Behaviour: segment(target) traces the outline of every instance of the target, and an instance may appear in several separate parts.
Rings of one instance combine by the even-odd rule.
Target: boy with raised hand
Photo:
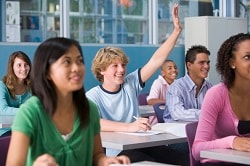
[[[182,29],[178,15],[178,4],[174,4],[172,12],[172,16],[174,25],[174,30],[167,40],[159,47],[150,59],[144,66],[127,75],[126,74],[126,68],[128,61],[128,59],[124,52],[119,48],[115,47],[111,47],[101,48],[97,53],[92,64],[92,70],[95,76],[102,84],[91,89],[86,93],[87,97],[95,103],[96,103],[98,108],[101,119],[101,131],[105,131],[134,132],[142,130],[146,131],[151,129],[150,124],[147,118],[138,118],[136,121],[132,116],[139,117],[138,96],[144,86],[146,81],[154,74],[167,58],[174,47]],[[120,152],[119,150],[110,149],[106,149],[107,155],[115,156],[117,155],[126,154],[130,158],[132,162],[146,160],[168,163],[173,157],[166,158],[167,154],[165,153],[168,151],[166,146],[159,147],[156,147],[132,150],[124,151]]]

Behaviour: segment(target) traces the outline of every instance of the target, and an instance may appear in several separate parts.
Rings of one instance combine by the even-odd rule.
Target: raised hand
[[[182,31],[182,27],[179,17],[178,13],[179,7],[179,5],[178,4],[174,4],[172,11],[172,17],[174,28],[174,30],[181,31]]]

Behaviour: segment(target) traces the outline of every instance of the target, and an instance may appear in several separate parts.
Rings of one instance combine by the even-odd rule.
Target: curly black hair
[[[221,75],[221,80],[228,88],[232,87],[235,79],[235,73],[234,69],[231,68],[230,63],[230,58],[234,58],[234,54],[237,50],[240,43],[246,40],[250,40],[250,34],[248,33],[240,33],[235,35],[234,35],[225,40],[219,49],[217,55],[217,59],[216,68],[217,72]]]

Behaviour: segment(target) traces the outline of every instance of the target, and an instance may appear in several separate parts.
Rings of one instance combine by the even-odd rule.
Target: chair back
[[[6,165],[5,162],[6,164],[7,155],[10,142],[10,140],[11,136],[6,136],[4,137],[0,137],[0,166],[2,166]]]
[[[139,94],[138,99],[139,105],[148,105],[147,100],[147,95],[148,97],[149,93],[141,93],[143,94]]]
[[[190,166],[199,166],[200,164],[200,162],[195,160],[193,157],[192,152],[192,146],[194,141],[197,128],[198,122],[190,122],[192,123],[187,123],[185,127],[186,135],[187,136],[187,140],[189,148],[189,154],[190,162]]]
[[[165,107],[165,103],[157,103],[153,105],[154,110],[158,121],[158,123],[164,123],[163,114]]]

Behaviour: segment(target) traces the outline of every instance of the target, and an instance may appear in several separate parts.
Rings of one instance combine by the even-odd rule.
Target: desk
[[[250,152],[236,151],[238,150],[228,149],[214,149],[210,150],[202,151],[200,153],[200,157],[210,159],[217,160],[225,162],[237,163],[242,164],[250,164]]]
[[[14,117],[16,116],[5,115],[7,116],[3,115],[0,115],[0,128],[9,128],[12,124],[14,120]]]
[[[142,118],[143,117],[155,116],[155,112],[153,106],[151,105],[140,105],[139,108],[139,112]]]
[[[102,146],[106,148],[109,148],[121,150],[126,150],[133,149],[150,147],[163,145],[179,143],[185,142],[187,141],[185,137],[180,137],[167,133],[163,133],[154,135],[142,136],[138,136],[120,133],[114,132],[101,132]]]

